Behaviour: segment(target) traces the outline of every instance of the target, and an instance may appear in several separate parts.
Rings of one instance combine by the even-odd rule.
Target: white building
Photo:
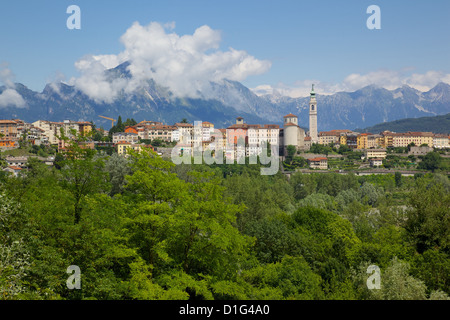
[[[433,147],[440,149],[446,148],[450,148],[449,141],[450,137],[448,135],[444,134],[435,134],[433,138]]]
[[[54,122],[42,120],[39,120],[32,123],[34,127],[41,128],[39,129],[45,130],[43,134],[47,137],[50,144],[58,144],[60,140],[56,137],[61,135],[60,134],[60,128],[61,130],[63,124],[59,122]]]
[[[373,167],[379,167],[383,165],[383,158],[370,158],[369,161],[370,166]]]
[[[286,148],[290,145],[295,146],[297,150],[305,149],[305,131],[298,126],[298,117],[293,114],[289,114],[284,117],[283,140],[283,147],[285,155],[286,153]]]
[[[187,144],[187,145],[192,143],[192,139],[194,132],[194,127],[192,124],[186,123],[175,123],[174,128],[175,126],[175,129],[172,133],[173,136],[172,141],[178,141],[182,143],[183,144]]]
[[[118,133],[114,133],[112,137],[113,143],[116,144],[123,141],[128,143],[135,144],[139,141],[139,137],[138,134],[133,133],[119,132]]]

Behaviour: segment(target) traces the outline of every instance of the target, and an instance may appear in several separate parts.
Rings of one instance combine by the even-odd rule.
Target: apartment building
[[[182,143],[183,144],[191,144],[192,142],[193,137],[194,133],[194,127],[192,124],[186,123],[175,123],[174,126],[175,127],[172,133],[172,140],[170,141],[178,141]]]
[[[144,128],[145,135],[148,139],[152,140],[157,139],[162,140],[167,142],[171,142],[172,140],[172,133],[177,129],[173,126],[167,125],[149,125]]]
[[[205,141],[210,141],[212,137],[214,134],[214,124],[206,121],[205,121],[203,122],[202,123],[202,140]]]
[[[433,138],[433,147],[436,148],[441,149],[446,148],[450,148],[450,146],[449,142],[450,136],[449,136],[445,134],[435,134]]]
[[[270,145],[279,145],[280,129],[279,125],[271,124],[262,125],[258,124],[246,124],[242,117],[238,117],[235,124],[229,126],[226,130],[226,139],[228,146],[227,155],[234,153],[234,157],[237,158],[243,156],[260,155],[264,147],[268,147]]]
[[[368,149],[368,136],[373,135],[370,133],[363,133],[358,135],[357,136],[357,149]]]
[[[352,133],[348,134],[342,135],[345,136],[345,143],[342,144],[345,144],[352,149],[356,149],[358,145],[358,134],[356,133]]]
[[[386,149],[366,149],[365,151],[365,155],[366,159],[376,158],[385,159],[386,157]]]
[[[63,124],[59,122],[54,122],[43,120],[39,120],[32,123],[33,126],[41,129],[45,132],[43,134],[48,138],[48,142],[51,144],[58,144],[60,140],[56,137],[60,135],[60,129],[62,128]]]
[[[123,141],[116,143],[118,154],[126,157],[128,156],[127,154],[130,149],[135,151],[139,153],[140,151],[141,153],[142,148],[150,148],[153,150],[154,150],[152,146],[150,145],[140,144],[136,144]]]
[[[41,129],[37,127],[31,126],[26,132],[27,136],[27,140],[36,145],[46,144],[49,142],[47,136],[45,136],[45,130]]]
[[[410,144],[413,143],[417,146],[422,146],[420,145],[426,144],[431,147],[433,146],[433,142],[434,134],[431,132],[408,132],[404,133],[391,133],[393,139],[393,143],[392,146],[395,147],[406,147]]]
[[[119,133],[114,133],[112,136],[112,140],[114,144],[116,144],[122,141],[125,142],[127,142],[133,144],[137,143],[139,140],[139,138],[137,134],[136,133],[124,132],[117,132]]]
[[[331,143],[335,144],[340,143],[341,139],[341,135],[346,135],[347,133],[351,133],[351,131],[349,130],[333,130],[329,131],[323,131],[319,133],[319,144],[326,145],[330,144]]]
[[[17,129],[18,125],[16,121],[14,120],[0,120],[0,137],[5,137],[16,138],[18,135],[18,131]]]
[[[381,148],[385,148],[384,143],[384,137],[380,134],[372,134],[374,135],[369,135],[367,138],[367,147],[370,149]]]

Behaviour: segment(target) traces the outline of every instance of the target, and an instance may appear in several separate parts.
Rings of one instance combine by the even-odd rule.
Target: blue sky
[[[450,1],[442,0],[419,1],[409,0],[355,0],[335,1],[265,0],[224,1],[206,0],[140,0],[118,1],[94,0],[87,1],[73,0],[45,0],[39,1],[3,0],[0,12],[0,65],[14,75],[14,81],[22,83],[34,90],[41,91],[49,81],[62,80],[74,84],[93,75],[76,67],[75,63],[89,56],[116,55],[128,50],[120,39],[135,22],[144,27],[154,22],[166,27],[166,34],[191,35],[199,28],[205,25],[209,27],[208,36],[215,37],[219,34],[220,40],[214,39],[216,46],[198,54],[208,55],[217,52],[228,52],[232,48],[241,52],[239,59],[251,59],[269,63],[255,66],[247,72],[236,75],[236,79],[251,88],[258,88],[262,93],[275,89],[284,94],[295,96],[303,95],[312,82],[316,83],[316,91],[328,93],[344,90],[353,90],[371,83],[391,88],[406,84],[425,90],[440,81],[450,82]],[[74,4],[81,8],[81,30],[70,30],[66,27],[67,7]],[[370,14],[366,13],[367,6],[377,4],[381,10],[381,30],[370,30],[365,26]],[[223,74],[227,74],[232,65],[235,61],[224,67]],[[144,32],[140,41],[146,38]]]

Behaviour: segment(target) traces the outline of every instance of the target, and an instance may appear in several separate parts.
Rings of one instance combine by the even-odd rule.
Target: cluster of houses
[[[364,151],[364,157],[369,160],[370,166],[380,166],[386,157],[386,149],[393,147],[405,147],[413,143],[416,147],[411,148],[410,153],[417,155],[424,154],[435,148],[449,148],[449,135],[435,134],[428,132],[417,132],[397,133],[386,131],[376,134],[354,132],[350,130],[335,130],[319,132],[315,138],[298,126],[298,117],[292,114],[284,116],[283,126],[272,124],[247,124],[242,117],[237,117],[235,123],[223,129],[215,128],[213,123],[208,122],[180,123],[169,125],[154,121],[142,121],[135,125],[126,127],[124,132],[113,133],[110,145],[115,147],[119,155],[127,155],[127,150],[132,149],[138,152],[144,147],[152,147],[142,143],[142,140],[152,141],[156,139],[167,142],[174,142],[181,153],[193,154],[196,147],[202,150],[222,150],[227,158],[237,159],[261,154],[265,147],[276,146],[280,156],[286,155],[287,146],[293,145],[299,151],[307,151],[313,143],[328,145],[333,144],[337,146],[346,145],[350,148]],[[57,145],[59,150],[66,148],[63,140],[59,139],[61,129],[69,138],[73,130],[79,133],[86,134],[93,130],[92,122],[66,120],[62,122],[39,120],[32,123],[27,123],[18,119],[12,120],[0,120],[0,150],[17,149],[19,138],[25,139],[34,145]],[[311,168],[320,169],[328,169],[327,157],[318,156],[307,159]],[[8,163],[10,171],[17,172],[22,166]],[[86,143],[86,147],[95,148],[95,142]],[[103,130],[102,134],[107,135]]]
[[[19,147],[19,141],[21,138],[28,141],[34,145],[49,144],[54,144],[58,145],[63,142],[57,137],[61,135],[61,128],[67,137],[71,135],[71,130],[75,130],[80,133],[87,133],[91,131],[93,127],[92,123],[84,121],[78,121],[66,120],[62,122],[56,122],[41,120],[36,121],[31,124],[19,119],[14,119],[12,120],[0,120],[0,148],[5,149],[11,149]]]
[[[392,147],[406,147],[412,143],[417,146],[426,145],[430,147],[440,149],[445,148],[449,148],[449,135],[443,134],[435,134],[431,132],[416,132],[396,133],[389,131],[385,131],[378,134],[353,132],[349,130],[332,130],[319,133],[319,144],[338,144],[347,145],[351,148],[356,149],[387,148]]]

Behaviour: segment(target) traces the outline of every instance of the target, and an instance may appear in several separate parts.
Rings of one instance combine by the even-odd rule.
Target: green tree
[[[286,148],[287,152],[286,160],[288,160],[291,164],[293,159],[293,158],[296,152],[297,152],[296,147],[292,145],[288,145]]]
[[[406,262],[394,258],[391,262],[390,266],[381,274],[381,289],[377,290],[372,290],[374,299],[393,300],[426,300],[426,286],[424,282],[413,277],[409,273],[410,269],[410,265]]]
[[[422,161],[419,163],[418,168],[420,169],[429,170],[433,172],[441,168],[442,158],[438,152],[431,152],[429,153],[423,157]]]
[[[410,239],[420,254],[429,249],[438,248],[448,253],[450,249],[450,194],[443,184],[423,178],[417,180],[417,185],[415,191],[411,193],[409,202],[412,209],[407,212],[407,219],[404,224]]]
[[[126,158],[115,153],[109,157],[105,163],[105,170],[107,174],[108,172],[109,178],[109,182],[111,185],[110,195],[113,196],[118,193],[122,193],[125,184],[126,182],[124,178],[132,173],[131,169],[129,165],[129,160]]]
[[[104,159],[99,157],[95,157],[97,151],[81,146],[88,138],[80,135],[72,131],[73,137],[69,138],[61,131],[61,138],[67,145],[66,150],[63,152],[64,160],[60,162],[62,178],[61,182],[63,187],[69,191],[73,195],[74,217],[75,224],[79,223],[83,206],[83,201],[87,195],[98,192],[106,191],[109,187],[106,178],[106,174],[104,170]]]
[[[396,187],[400,187],[402,184],[402,174],[399,172],[395,172],[395,183]]]
[[[26,290],[24,279],[30,265],[29,253],[20,229],[23,227],[23,223],[24,213],[17,203],[11,199],[1,190],[0,193],[0,297],[2,300],[9,299],[14,299]]]
[[[411,273],[416,277],[424,281],[429,291],[433,290],[436,291],[443,291],[450,295],[450,256],[441,250],[433,248],[434,249],[429,249],[420,255],[415,255],[411,265],[412,267]]]
[[[386,268],[381,268],[380,281],[380,289],[368,289],[367,282],[369,275],[367,272],[368,268],[372,263],[368,262],[362,263],[354,272],[352,277],[354,283],[357,288],[358,295],[360,299],[379,300],[426,300],[427,298],[426,292],[427,288],[423,281],[417,279],[410,275],[410,264],[394,257]]]
[[[244,272],[243,276],[245,280],[258,289],[255,293],[257,299],[287,299],[306,300],[319,299],[323,298],[323,293],[321,289],[321,278],[313,272],[303,257],[297,257],[285,256],[281,262],[259,266]]]
[[[150,149],[145,149],[140,153],[131,152],[133,175],[126,177],[127,183],[123,197],[128,206],[128,215],[124,221],[128,245],[137,249],[140,256],[152,270],[152,279],[159,285],[176,290],[182,290],[192,296],[200,295],[204,298],[210,297],[209,291],[205,291],[204,280],[200,275],[211,277],[211,281],[234,280],[237,275],[237,271],[244,258],[251,242],[250,238],[241,235],[234,225],[237,213],[241,211],[243,207],[227,203],[223,198],[223,190],[210,174],[193,173],[193,183],[184,182],[170,171],[174,164],[164,160]],[[179,284],[183,282],[190,283],[184,287]]]

